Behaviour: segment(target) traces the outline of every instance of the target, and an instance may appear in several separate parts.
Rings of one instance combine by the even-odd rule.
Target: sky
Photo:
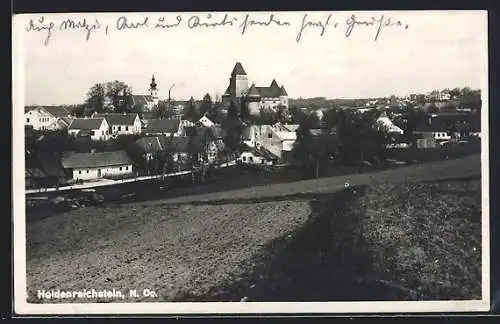
[[[195,27],[193,16],[198,16],[201,22],[221,22],[226,13],[106,13],[17,15],[13,21],[13,38],[14,86],[24,98],[24,105],[44,105],[77,104],[84,102],[88,90],[94,83],[120,80],[132,87],[134,94],[146,94],[153,74],[158,85],[160,99],[168,98],[168,89],[172,86],[171,95],[173,99],[202,98],[207,92],[214,98],[223,94],[228,85],[230,74],[236,62],[240,62],[247,73],[249,85],[268,86],[273,79],[284,86],[290,97],[364,98],[427,92],[436,89],[460,87],[487,88],[487,16],[485,11],[412,12],[404,11],[374,12],[317,12],[229,12],[226,21],[232,21],[233,25],[213,27]],[[84,18],[89,26],[98,21],[100,27],[93,30],[86,41],[87,29],[60,29],[61,23],[68,18],[78,22]],[[174,24],[178,15],[181,20],[176,28],[154,28],[162,16],[164,23]],[[136,28],[118,28],[124,20],[125,16],[128,24],[142,22],[148,17],[147,25]],[[375,39],[381,17],[384,23],[401,23],[382,28],[376,41]],[[357,23],[349,35],[345,35],[353,14]],[[325,24],[330,15],[322,37],[320,25],[307,25],[307,21]],[[268,26],[251,25],[252,21],[269,22]],[[304,22],[306,26],[298,42],[297,36]],[[377,19],[375,24],[365,25],[359,23],[372,21],[372,17]],[[247,26],[243,34],[242,24],[248,14]],[[53,24],[47,45],[47,27]]]

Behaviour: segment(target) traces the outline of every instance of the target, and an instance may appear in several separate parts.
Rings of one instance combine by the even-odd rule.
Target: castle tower
[[[283,85],[280,89],[280,104],[288,108],[288,95]]]
[[[149,94],[152,98],[155,104],[158,104],[159,100],[158,94],[157,83],[156,85],[154,74],[152,77],[152,80],[150,84],[149,90]]]
[[[229,90],[231,98],[236,103],[241,103],[241,97],[244,97],[248,90],[249,89],[248,84],[248,80],[247,75],[240,62],[237,62],[231,74],[230,81]]]

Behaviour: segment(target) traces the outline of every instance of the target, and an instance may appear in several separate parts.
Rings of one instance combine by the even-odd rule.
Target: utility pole
[[[169,89],[168,92],[168,108],[170,112],[172,112],[171,101],[171,90],[174,86],[175,88],[175,84],[172,84]]]

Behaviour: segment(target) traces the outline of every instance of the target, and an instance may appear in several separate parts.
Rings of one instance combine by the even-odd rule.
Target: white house
[[[91,139],[97,141],[104,141],[109,139],[110,134],[109,130],[109,126],[105,118],[74,118],[68,128],[68,134],[74,136],[90,136]]]
[[[291,157],[291,152],[296,141],[296,132],[284,131],[278,131],[273,127],[269,125],[263,125],[261,129],[260,136],[256,141],[257,147],[262,146],[273,154],[279,157],[283,160],[289,160]]]
[[[215,123],[206,116],[205,115],[203,116],[199,119],[199,124],[200,122],[203,126],[207,127],[211,127],[215,125]]]
[[[105,177],[117,177],[129,175],[133,173],[133,163],[131,159],[125,151],[111,151],[113,152],[73,153],[63,158],[61,161],[63,168],[72,173],[72,178],[75,180],[93,180]]]
[[[72,118],[71,115],[71,111],[64,107],[41,107],[37,108],[31,109],[25,113],[25,126],[31,126],[35,130],[59,130],[67,128]]]
[[[252,148],[241,153],[240,157],[237,160],[243,163],[248,164],[267,165],[271,165],[275,164],[279,161],[279,157],[273,154],[264,148],[260,147],[258,148]]]
[[[103,114],[94,114],[91,118],[105,118],[109,126],[111,135],[127,135],[140,134],[142,125],[138,114],[132,114],[122,113],[124,114],[116,113],[107,113]]]

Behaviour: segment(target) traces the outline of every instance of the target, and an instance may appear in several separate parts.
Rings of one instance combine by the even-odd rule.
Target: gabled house
[[[281,161],[289,161],[291,158],[291,153],[297,138],[296,132],[284,131],[278,131],[273,127],[269,125],[262,125],[260,133],[256,142],[256,146],[258,147],[262,146],[273,154],[279,157]]]
[[[104,141],[108,140],[110,135],[109,126],[105,118],[74,118],[68,128],[68,134],[72,136],[86,137],[90,137],[91,140],[98,141]]]
[[[184,136],[186,127],[194,126],[194,124],[188,121],[180,119],[174,118],[176,119],[152,119],[148,120],[146,127],[144,131],[145,135],[160,135],[171,136],[171,135],[175,137],[180,136]]]
[[[215,125],[215,122],[213,121],[205,115],[201,117],[198,122],[205,127],[211,127]]]
[[[80,153],[71,153],[64,157],[61,161],[62,166],[72,175],[72,179],[77,180],[93,180],[106,177],[113,178],[123,177],[133,173],[133,161],[125,151],[113,151],[111,152],[102,152]]]
[[[105,118],[109,126],[111,136],[112,135],[125,135],[140,134],[142,129],[141,128],[141,121],[137,113],[122,113],[124,114],[116,113],[107,113],[103,114],[94,114],[91,118]]]
[[[259,148],[253,147],[243,151],[237,160],[242,163],[246,164],[267,165],[273,165],[279,163],[279,157],[275,155],[268,150],[261,146]]]
[[[25,112],[25,126],[31,126],[35,130],[58,130],[67,129],[67,128],[73,117],[71,115],[72,111],[68,108],[59,106],[55,106],[53,107],[40,107],[31,109]]]

